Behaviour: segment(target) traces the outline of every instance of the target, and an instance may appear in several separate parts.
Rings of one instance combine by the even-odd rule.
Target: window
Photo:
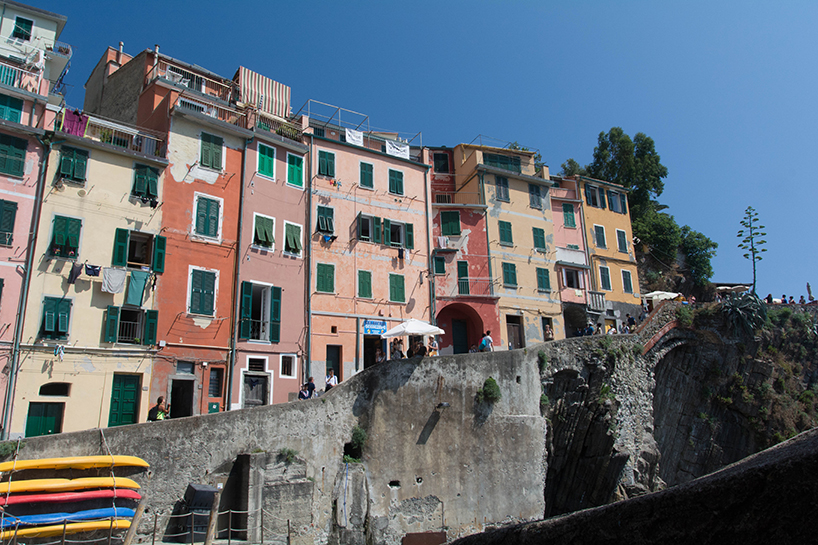
[[[287,184],[299,188],[303,188],[303,157],[291,154],[288,153],[287,158],[288,167],[287,172]]]
[[[201,155],[200,162],[201,166],[217,170],[222,170],[222,164],[223,138],[203,132],[201,135]]]
[[[495,198],[499,201],[509,202],[509,192],[508,179],[500,176],[496,176],[496,193]]]
[[[331,234],[334,234],[334,211],[332,208],[319,205],[317,209],[318,221],[316,231]]]
[[[440,256],[434,256],[434,274],[441,275],[445,274],[445,259]]]
[[[335,266],[331,264],[318,263],[316,266],[316,291],[323,293],[334,293],[334,274]]]
[[[600,266],[600,279],[601,289],[607,291],[612,291],[609,267],[604,266]]]
[[[542,207],[542,196],[541,187],[538,185],[529,183],[529,191],[530,205],[532,208],[541,209]]]
[[[208,384],[208,397],[213,398],[217,398],[222,397],[223,369],[214,367],[210,368],[210,374]]]
[[[20,123],[24,103],[22,99],[17,98],[6,95],[0,95],[0,118],[11,122]],[[0,82],[11,84],[15,75],[11,68],[0,72]]]
[[[468,265],[468,261],[457,261],[458,285],[458,295],[470,295],[469,269]]]
[[[404,247],[408,249],[414,249],[414,231],[413,224],[394,222],[389,219],[385,218],[367,216],[360,214],[358,216],[358,240],[373,242],[378,244],[382,243],[394,247]]]
[[[194,229],[195,234],[212,238],[219,238],[221,200],[196,194],[196,211]]]
[[[143,310],[138,308],[128,307],[108,306],[105,321],[105,342],[115,343],[140,344],[147,346],[152,346],[156,344],[157,340],[158,310]]]
[[[564,269],[563,274],[564,281],[564,285],[566,288],[581,289],[580,280],[580,276],[579,271],[572,269]]]
[[[519,173],[521,172],[521,162],[520,157],[512,156],[514,157],[495,154],[483,153],[483,160],[485,165],[503,169]]]
[[[296,378],[296,357],[293,355],[281,355],[280,376],[283,378]]]
[[[0,245],[5,246],[11,246],[13,241],[13,233],[18,203],[12,201],[0,200]]]
[[[367,241],[380,242],[380,237],[374,241],[373,218],[359,214],[358,217],[358,239],[362,241]],[[378,225],[380,228],[380,221]]]
[[[605,193],[604,189],[598,188],[594,186],[586,184],[585,188],[586,196],[586,203],[590,206],[604,209],[606,207],[605,202]]]
[[[607,193],[608,204],[612,212],[621,213],[621,202],[619,198],[619,194],[620,193],[608,190]]]
[[[435,173],[447,174],[450,173],[449,159],[449,155],[446,153],[433,153],[433,168]]]
[[[273,250],[275,241],[274,238],[274,219],[269,217],[258,214],[254,214],[254,221],[253,245]]]
[[[284,221],[284,232],[285,236],[284,245],[284,252],[297,257],[301,257],[302,245],[301,239],[302,237],[301,233],[302,229],[300,225]]]
[[[25,41],[30,41],[32,34],[33,21],[28,19],[17,16],[16,18],[14,28],[11,37]]]
[[[576,224],[574,212],[574,208],[573,204],[569,203],[563,203],[562,206],[563,211],[564,227],[576,228]]]
[[[75,182],[84,183],[86,179],[86,175],[88,156],[88,151],[64,146],[61,148],[60,163],[60,175],[62,179],[71,182]]]
[[[159,172],[157,169],[142,165],[137,164],[134,169],[134,184],[132,190],[132,195],[149,199],[156,199],[158,196],[158,182]]]
[[[400,195],[404,195],[403,172],[391,169],[390,168],[388,173],[389,177],[389,193]]]
[[[602,248],[607,248],[605,237],[605,230],[604,226],[598,225],[594,225],[594,231],[595,243],[597,247]]]
[[[633,293],[633,289],[631,272],[627,270],[622,270],[623,290],[626,293],[631,294]]]
[[[368,299],[372,298],[372,275],[371,271],[359,270],[358,273],[358,297]]]
[[[374,183],[373,172],[374,166],[369,163],[360,162],[360,176],[359,185],[362,187],[371,189],[374,188]]]
[[[193,314],[197,314],[213,316],[215,311],[215,299],[216,273],[199,269],[192,269],[190,280],[190,295],[189,312]]]
[[[70,397],[71,383],[61,382],[53,382],[44,384],[39,388],[39,396],[51,396]]]
[[[138,268],[149,267],[155,272],[160,273],[164,271],[166,248],[166,236],[156,236],[136,231],[130,231],[126,229],[117,228],[115,232],[112,265],[117,266]]]
[[[315,136],[321,137],[325,137],[325,129],[322,127],[314,127],[313,131]]]
[[[259,143],[258,148],[258,173],[265,176],[275,179],[275,149],[269,146]]]
[[[628,249],[627,236],[625,230],[616,229],[617,236],[618,250],[621,252],[627,253]]]
[[[536,270],[538,291],[550,291],[551,289],[550,281],[549,270],[544,268],[537,268]]]
[[[501,245],[513,245],[512,227],[510,222],[502,221],[498,221],[499,229],[499,237]]]
[[[27,141],[23,139],[17,138],[7,135],[0,135],[0,173],[7,174],[11,176],[21,177],[24,173],[25,157],[27,146]]]
[[[441,211],[441,233],[445,236],[458,236],[461,234],[460,219],[460,215],[458,211]]]
[[[82,223],[80,219],[71,218],[60,216],[55,216],[53,222],[53,229],[52,240],[49,252],[51,256],[73,258],[77,256]]]
[[[181,361],[176,362],[176,368],[175,370],[177,375],[193,375],[195,371],[195,365],[193,362]]]
[[[516,269],[516,265],[512,263],[502,262],[503,282],[504,286],[511,287],[517,287]]]
[[[390,301],[402,303],[405,302],[405,295],[404,276],[402,275],[390,273],[389,277]]]
[[[579,245],[575,244],[567,244],[567,248],[569,249],[578,250],[580,249]]]
[[[43,303],[43,314],[40,333],[42,338],[51,339],[66,339],[68,334],[72,304],[71,300],[61,298],[45,297]]]
[[[319,151],[318,156],[319,157],[318,174],[324,176],[331,177],[335,177],[335,154],[327,151]]]
[[[282,292],[282,288],[278,287],[243,281],[241,285],[239,336],[242,339],[261,341],[276,343],[280,341]]]
[[[535,250],[544,251],[546,250],[545,233],[543,229],[534,227],[533,230],[533,242]]]

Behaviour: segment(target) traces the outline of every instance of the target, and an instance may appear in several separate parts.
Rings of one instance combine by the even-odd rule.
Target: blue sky
[[[751,265],[736,246],[740,220],[747,205],[754,205],[767,229],[768,250],[759,266],[758,293],[805,295],[808,280],[818,290],[816,243],[818,194],[808,163],[815,154],[818,39],[818,2],[604,2],[600,1],[336,2],[180,2],[148,0],[118,4],[93,0],[44,0],[31,4],[69,17],[61,39],[74,47],[68,104],[82,106],[84,82],[106,46],[125,41],[125,51],[133,55],[158,43],[162,52],[231,78],[240,64],[291,86],[294,112],[311,98],[367,114],[374,128],[421,134],[425,145],[455,145],[483,135],[539,149],[554,174],[569,156],[588,164],[599,133],[619,125],[631,136],[640,131],[652,137],[669,173],[661,199],[680,225],[687,224],[719,243],[713,281],[751,282]]]

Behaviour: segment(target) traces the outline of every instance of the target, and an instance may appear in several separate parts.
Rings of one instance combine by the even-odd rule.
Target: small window
[[[156,199],[158,196],[158,185],[159,171],[154,168],[137,164],[134,169],[134,184],[132,190],[132,195],[146,199]]]
[[[458,211],[443,211],[440,213],[441,223],[441,234],[444,236],[458,236],[461,234],[460,215]]]
[[[195,364],[193,362],[179,361],[176,364],[176,374],[181,375],[194,375]]]
[[[59,340],[66,339],[69,329],[72,301],[64,298],[45,297],[43,301],[43,314],[40,333],[42,338]]]
[[[206,197],[202,195],[197,195],[196,200],[196,212],[194,230],[195,234],[212,238],[218,238],[219,236],[221,201],[214,198]]]
[[[602,290],[608,291],[612,291],[609,267],[604,266],[600,266],[600,283]]]
[[[304,183],[303,178],[303,157],[291,154],[288,153],[287,160],[288,165],[287,174],[287,184],[296,187],[303,188]]]
[[[215,297],[216,273],[199,269],[192,269],[191,273],[190,290],[190,301],[189,312],[193,314],[199,314],[209,316],[213,316],[215,311]]]
[[[302,245],[302,235],[301,233],[302,229],[300,225],[290,223],[285,221],[285,229],[284,252],[297,257],[301,257]]]
[[[362,241],[373,241],[373,218],[365,216],[359,214],[358,219],[358,239]]]
[[[204,167],[220,171],[222,168],[222,162],[223,146],[224,142],[223,138],[203,132],[201,135],[201,151],[200,164]]]
[[[504,262],[502,264],[503,278],[503,282],[504,286],[511,287],[517,287],[516,265],[512,263]]]
[[[567,247],[569,249],[575,250],[579,250],[580,249],[579,245],[575,244],[568,244]]]
[[[612,191],[607,191],[608,201],[609,206],[611,211],[617,213],[622,213],[621,208],[620,193]]]
[[[50,255],[55,257],[76,258],[78,253],[79,240],[82,223],[80,219],[58,216],[54,216],[53,225],[52,241],[49,250]]]
[[[291,355],[281,355],[280,377],[289,378],[296,378],[296,367],[295,356]]]
[[[605,237],[605,230],[604,226],[598,225],[594,225],[594,233],[596,246],[603,249],[607,248]]]
[[[390,302],[405,303],[405,293],[404,276],[402,275],[389,273]]]
[[[369,163],[360,162],[360,176],[359,185],[362,187],[371,189],[374,188],[374,179],[373,172],[374,166]]]
[[[442,275],[446,273],[445,266],[445,259],[440,256],[434,256],[434,274],[438,275]]]
[[[536,268],[538,291],[551,291],[550,277],[549,270],[544,268]]]
[[[596,187],[591,185],[586,184],[585,188],[586,198],[586,203],[590,206],[599,208],[600,206],[599,196]]]
[[[32,36],[33,21],[22,17],[16,17],[14,28],[11,37],[25,41],[30,41]]]
[[[390,168],[388,173],[389,179],[389,192],[393,194],[400,195],[404,195],[404,191],[403,172],[391,169]]]
[[[25,157],[27,146],[27,141],[23,139],[17,138],[7,135],[0,135],[0,173],[6,174],[17,177],[22,177],[24,173],[25,161]],[[0,73],[0,81],[3,77]]]
[[[577,289],[581,289],[579,271],[572,269],[564,269],[564,286],[567,288]]]
[[[621,252],[628,253],[627,233],[623,230],[617,229],[616,231],[617,235],[618,251]]]
[[[576,224],[573,204],[569,203],[562,203],[564,227],[576,228]]]
[[[17,209],[17,203],[13,201],[0,200],[0,246],[11,246],[13,241],[13,234]]]
[[[317,225],[316,230],[323,233],[332,234],[334,233],[334,210],[329,207],[319,205],[317,209]]]
[[[322,127],[314,127],[313,130],[314,135],[320,137],[325,137],[325,129]]]
[[[450,173],[449,156],[447,153],[434,153],[433,157],[434,171],[435,173],[446,174]]]
[[[623,290],[625,293],[632,294],[633,292],[633,288],[631,272],[627,270],[622,270]]]
[[[544,229],[535,227],[533,229],[533,243],[535,249],[544,252],[546,248],[545,234]]]
[[[368,299],[372,298],[372,275],[371,271],[359,270],[358,273],[358,297]]]
[[[69,397],[70,395],[71,383],[61,382],[55,382],[42,385],[39,390],[39,396],[52,396]]]
[[[513,245],[512,227],[510,222],[502,221],[498,221],[499,229],[499,239],[501,245]]]
[[[322,176],[331,177],[335,177],[335,153],[324,151],[319,151],[318,155],[319,163],[318,174]]]
[[[275,149],[269,146],[259,143],[258,148],[258,170],[259,174],[275,179]]]
[[[116,266],[138,268],[149,267],[155,272],[164,272],[164,268],[166,252],[166,237],[118,228],[115,231],[112,265]]]
[[[210,369],[208,388],[208,397],[213,398],[218,398],[222,397],[223,369],[214,367]]]
[[[318,263],[316,266],[316,291],[323,293],[334,293],[334,275],[335,267],[331,264]]]
[[[519,173],[521,172],[521,161],[520,157],[514,156],[508,156],[496,154],[483,153],[483,160],[485,165],[494,167]]]
[[[20,123],[24,104],[22,99],[0,94],[0,119]],[[13,71],[6,71],[4,72],[0,72],[0,82],[9,83],[8,79],[9,77],[13,79],[15,76]]]
[[[89,151],[63,146],[60,151],[60,177],[64,180],[81,184],[85,182]]]
[[[538,185],[529,183],[529,187],[530,207],[537,209],[542,209],[542,198],[541,187]]]
[[[274,238],[274,219],[263,215],[255,214],[254,219],[253,245],[273,250],[275,241]]]
[[[509,189],[508,180],[506,177],[496,176],[496,198],[498,201],[509,202]]]

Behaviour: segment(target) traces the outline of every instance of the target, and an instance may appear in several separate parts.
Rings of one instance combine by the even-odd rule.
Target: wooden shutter
[[[298,187],[303,187],[303,173],[302,175],[303,162],[302,158],[291,154],[288,157],[288,173],[287,182]]]
[[[414,249],[414,239],[413,224],[407,223],[405,226],[405,240],[407,249]]]
[[[204,312],[201,311],[202,303],[202,287],[203,283],[202,276],[203,272],[195,269],[191,273],[191,282],[190,305],[190,312],[199,314]]]
[[[77,253],[79,242],[79,238],[81,231],[81,220],[74,218],[66,218],[66,226],[67,244],[69,252],[69,256]]]
[[[126,229],[116,228],[115,235],[112,264],[114,266],[127,266],[127,262],[129,243],[129,231]]]
[[[45,298],[43,304],[43,324],[42,328],[45,333],[52,334],[55,332],[56,322],[57,300],[50,298]]]
[[[622,270],[623,288],[624,293],[633,293],[632,279],[630,271]]]
[[[154,169],[150,168],[146,168],[147,188],[147,196],[156,198],[158,195],[158,172]]]
[[[323,151],[319,151],[319,158],[318,171],[319,175],[328,176],[328,171],[327,160],[328,154]]]
[[[146,167],[139,166],[135,170],[135,176],[133,192],[134,195],[145,196],[147,192],[147,184]]]
[[[201,162],[202,166],[207,167],[211,167],[213,161],[212,154],[211,136],[206,133],[201,133]]]
[[[545,235],[543,229],[534,227],[533,230],[533,235],[534,247],[537,249],[545,249]]]
[[[434,256],[434,273],[440,275],[445,274],[445,259],[440,256]]]
[[[239,337],[243,339],[249,339],[251,334],[252,327],[252,303],[253,283],[242,280],[241,287],[240,314]]]
[[[373,165],[368,163],[360,163],[360,180],[359,184],[363,187],[370,188],[374,188],[373,171]]]
[[[5,162],[5,169],[0,169],[7,174],[14,176],[22,176],[24,172],[25,156],[27,145],[27,141],[25,140],[8,136],[4,136],[1,141],[5,144],[5,150],[0,149],[0,155],[4,150],[6,155]]]
[[[609,291],[611,290],[611,285],[609,268],[605,267],[600,267],[600,277],[602,289]]]
[[[207,272],[203,272],[203,309],[205,314],[209,315],[213,315],[215,311],[214,305],[215,301],[215,285],[216,277],[215,273]]]
[[[358,297],[365,298],[372,298],[371,272],[369,271],[358,270]]]
[[[166,251],[166,237],[162,236],[155,236],[154,239],[153,258],[152,263],[152,270],[157,273],[161,273],[164,272]]]
[[[327,175],[330,177],[335,177],[335,167],[334,163],[335,155],[331,153],[327,153]]]
[[[271,287],[271,309],[270,332],[270,342],[277,343],[280,341],[281,317],[281,302],[282,289],[279,287]]]
[[[593,206],[592,202],[592,198],[591,195],[592,191],[595,192],[595,188],[592,187],[586,184],[585,187],[586,202],[589,206]]]
[[[13,233],[17,209],[18,206],[16,202],[2,200],[0,203],[0,235],[0,244],[5,245],[11,245],[13,241]]]
[[[375,243],[382,243],[381,229],[382,225],[381,224],[381,217],[373,217],[373,225],[372,238]]]
[[[117,342],[118,336],[118,324],[120,312],[120,307],[108,305],[105,324],[105,342],[113,343]]]
[[[621,230],[617,230],[617,234],[618,250],[622,252],[628,252],[628,247],[627,240],[625,232]]]
[[[511,223],[503,221],[499,221],[500,242],[507,244],[513,244],[513,240]]]
[[[606,245],[604,226],[594,226],[596,242],[597,247],[604,248],[608,247]]]
[[[74,155],[74,165],[73,178],[78,181],[85,181],[87,168],[88,152],[83,150],[75,150]]]
[[[57,331],[61,336],[65,336],[67,334],[69,327],[71,304],[71,300],[61,299],[57,305]]]
[[[275,149],[264,145],[260,144],[258,150],[258,170],[261,174],[272,177],[274,176],[275,160]]]
[[[52,252],[56,249],[61,247],[65,244],[66,238],[66,222],[67,218],[60,216],[55,216],[53,223]]]
[[[154,310],[147,310],[145,316],[145,322],[143,340],[143,345],[150,346],[155,345],[157,340],[158,320],[158,311]]]
[[[383,243],[386,245],[392,245],[391,234],[391,219],[384,218],[382,222],[383,228]]]
[[[60,168],[60,174],[65,177],[73,177],[74,169],[74,150],[71,148],[64,147],[61,149]]]
[[[207,210],[207,235],[213,237],[218,237],[218,232],[220,203],[215,200],[208,199]]]
[[[212,138],[212,163],[211,167],[217,170],[221,170],[222,166],[223,138],[214,136]]]
[[[599,188],[598,192],[599,198],[599,204],[602,209],[606,209],[606,202],[605,191],[603,188]]]
[[[621,212],[622,214],[626,214],[628,213],[627,204],[627,199],[625,195],[620,193],[619,198],[620,196]]]
[[[363,234],[364,226],[364,221],[369,221],[364,218],[359,211],[357,218],[358,236],[357,235],[358,240],[368,240],[368,238],[365,238]]]
[[[550,281],[550,274],[548,269],[542,268],[537,268],[537,274],[538,290],[551,290]]]
[[[563,203],[562,208],[563,208],[564,224],[567,227],[576,227],[573,204],[569,203]]]

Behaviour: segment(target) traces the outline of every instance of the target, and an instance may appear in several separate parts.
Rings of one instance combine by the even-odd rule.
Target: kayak
[[[96,519],[123,518],[132,518],[134,515],[134,509],[121,508],[105,508],[80,511],[72,513],[62,512],[22,516],[16,517],[12,515],[6,514],[0,520],[0,528],[6,529],[18,526],[30,526],[52,524],[63,524],[64,521],[73,522],[84,521]]]
[[[0,463],[0,472],[5,472],[32,469],[84,469],[129,466],[148,468],[149,464],[142,459],[134,456],[125,456],[121,455],[111,456],[99,455],[97,456],[88,456],[72,457],[52,458],[29,460],[8,461]]]
[[[109,498],[139,500],[141,499],[141,495],[134,490],[126,489],[112,489],[91,490],[78,492],[60,492],[40,494],[11,495],[4,498],[0,495],[0,505],[4,506],[31,503],[66,503]]]
[[[0,494],[6,494],[26,492],[65,491],[95,488],[122,487],[125,488],[140,489],[140,485],[131,479],[122,477],[85,477],[87,478],[69,479],[44,479],[22,480],[7,482],[0,482]]]
[[[7,530],[0,532],[0,540],[5,540],[14,537],[46,537],[61,536],[64,530],[66,534],[73,534],[81,532],[86,532],[98,530],[107,530],[112,527],[116,530],[127,529],[131,526],[131,521],[126,519],[118,519],[116,520],[106,520],[82,522],[45,526],[20,528]]]

